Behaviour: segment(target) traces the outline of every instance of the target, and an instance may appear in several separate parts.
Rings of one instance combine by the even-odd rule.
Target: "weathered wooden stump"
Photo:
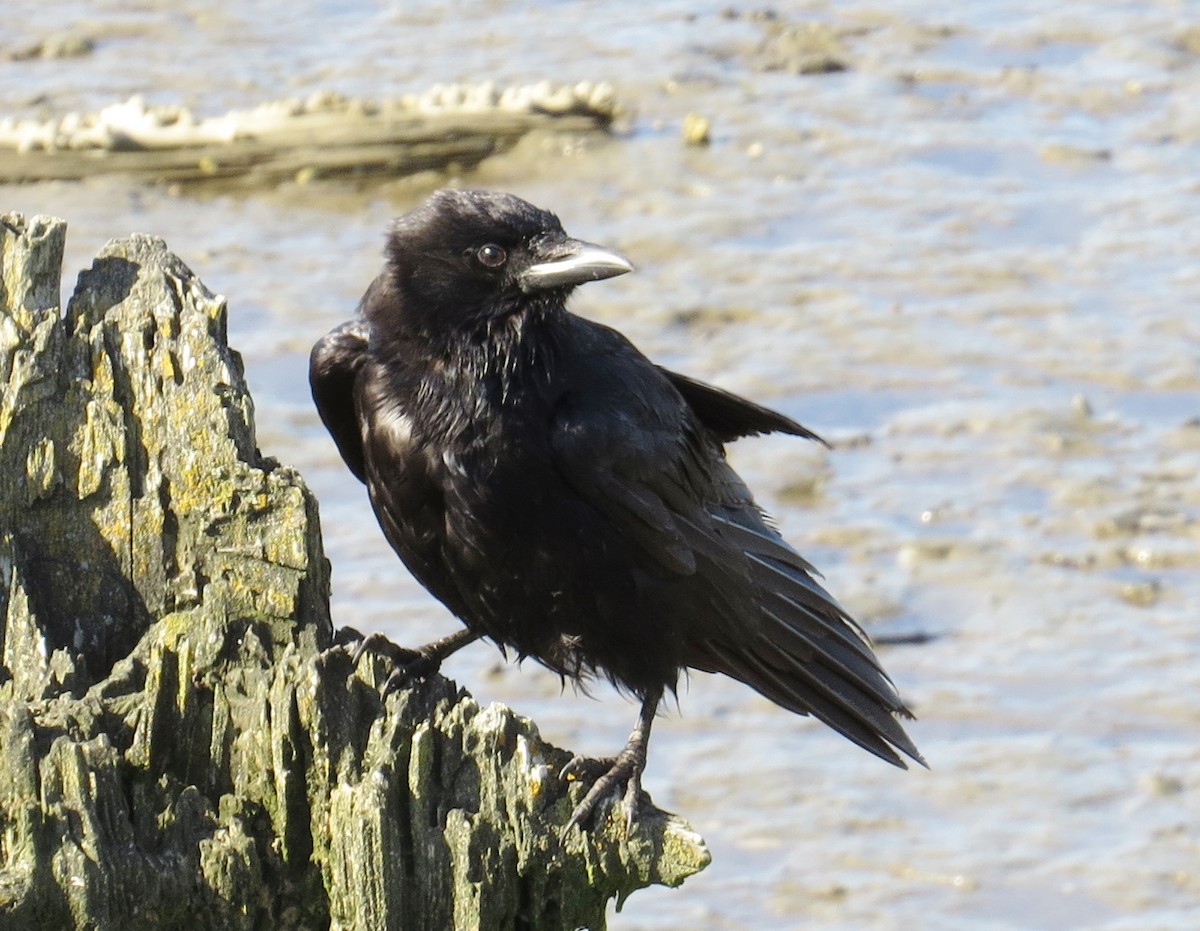
[[[78,179],[113,173],[159,182],[214,182],[247,185],[330,176],[383,174],[401,176],[425,170],[473,167],[488,156],[507,150],[533,130],[583,132],[607,129],[619,111],[611,86],[603,83],[542,84],[500,90],[494,84],[437,86],[422,94],[381,101],[346,98],[332,94],[315,94],[304,100],[283,100],[203,119],[178,106],[149,106],[140,96],[87,114],[70,113],[54,119],[0,119],[0,182]]]
[[[628,833],[617,815],[593,833],[558,836],[581,790],[556,775],[571,754],[543,743],[532,722],[499,705],[483,709],[452,683],[439,677],[380,702],[377,688],[384,671],[368,662],[353,672],[346,653],[332,646],[328,566],[322,551],[316,504],[297,473],[259,453],[240,358],[226,345],[225,307],[160,240],[139,235],[110,243],[80,279],[65,314],[58,308],[64,222],[9,214],[0,228],[0,929],[350,928],[354,929],[603,928],[606,902],[655,882],[674,886],[709,862],[703,841],[673,816],[654,811]]]

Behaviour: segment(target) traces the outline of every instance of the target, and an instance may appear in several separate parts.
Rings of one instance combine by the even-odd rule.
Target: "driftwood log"
[[[586,131],[607,129],[618,111],[613,92],[608,84],[553,85],[546,83],[502,90],[491,84],[438,86],[424,94],[377,102],[319,93],[305,100],[285,100],[201,120],[180,106],[148,106],[140,96],[90,114],[71,113],[55,119],[0,119],[0,183],[88,178],[105,172],[131,175],[147,181],[255,184],[329,176],[379,174],[402,176],[429,169],[470,168],[492,154],[506,150],[533,130]]]
[[[64,222],[9,214],[0,228],[0,929],[334,928],[339,929],[566,929],[603,927],[606,903],[654,882],[676,886],[709,860],[703,841],[678,820],[651,808],[630,834],[617,814],[590,833],[559,834],[582,788],[558,779],[569,753],[542,742],[533,723],[502,706],[483,708],[446,679],[434,678],[381,702],[377,689],[385,671],[373,660],[352,671],[345,651],[334,646],[316,504],[296,472],[259,453],[240,358],[226,345],[226,308],[159,239],[137,236],[110,243],[80,279],[64,315],[58,306]]]

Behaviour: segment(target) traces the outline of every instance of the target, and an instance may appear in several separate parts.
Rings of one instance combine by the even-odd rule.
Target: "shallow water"
[[[1200,480],[1200,108],[1200,27],[1177,2],[977,3],[930,11],[928,3],[796,2],[776,8],[782,21],[830,25],[846,72],[802,75],[767,67],[799,62],[765,17],[724,13],[726,3],[374,5],[261,1],[237,13],[203,4],[9,2],[5,48],[38,39],[72,21],[98,40],[93,55],[65,61],[0,61],[0,113],[51,113],[102,106],[138,92],[208,113],[323,89],[377,97],[423,89],[438,81],[610,80],[635,110],[614,138],[533,139],[455,183],[507,188],[559,213],[570,232],[623,249],[639,273],[580,289],[574,309],[621,328],[654,358],[777,407],[834,440],[834,452],[780,437],[740,442],[733,461],[846,605],[877,633],[933,632],[932,644],[887,650],[883,659],[920,719],[911,729],[933,769],[901,774],[732,682],[697,673],[655,733],[647,785],[658,803],[688,817],[713,846],[714,865],[677,891],[649,890],[632,898],[613,928],[1194,929],[1200,914]],[[61,214],[71,222],[67,283],[108,238],[137,230],[161,235],[231,305],[231,338],[245,356],[264,451],[298,467],[320,498],[339,621],[415,642],[452,631],[454,622],[409,579],[376,532],[363,492],[344,470],[309,403],[304,358],[316,337],[348,315],[378,266],[383,226],[444,178],[399,183],[291,185],[250,196],[144,188],[114,179],[2,189],[0,208]],[[635,707],[601,688],[594,699],[559,694],[558,681],[532,666],[500,668],[496,653],[477,645],[446,667],[482,701],[503,700],[538,720],[547,737],[580,750],[613,751],[633,726]],[[680,126],[690,111],[713,119],[712,146],[686,148]]]

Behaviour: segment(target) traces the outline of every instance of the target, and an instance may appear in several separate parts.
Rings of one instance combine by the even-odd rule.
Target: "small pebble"
[[[707,146],[711,141],[710,131],[711,127],[709,119],[694,113],[689,113],[684,120],[683,129],[684,140],[688,146]]]

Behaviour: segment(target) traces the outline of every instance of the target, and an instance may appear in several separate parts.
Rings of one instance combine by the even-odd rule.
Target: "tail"
[[[719,535],[745,555],[758,601],[745,610],[757,612],[741,626],[751,634],[738,643],[708,643],[703,668],[722,672],[742,681],[778,705],[799,714],[811,714],[853,742],[893,765],[908,768],[897,750],[923,766],[927,764],[897,718],[913,718],[872,650],[868,636],[814,577],[817,571],[752,511],[738,509],[711,515]]]

